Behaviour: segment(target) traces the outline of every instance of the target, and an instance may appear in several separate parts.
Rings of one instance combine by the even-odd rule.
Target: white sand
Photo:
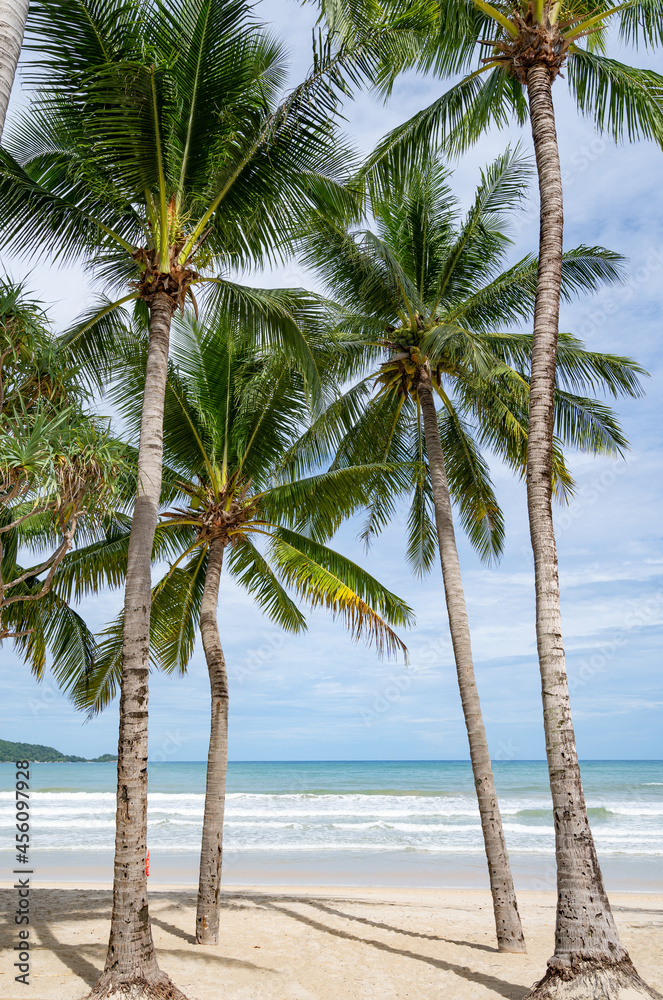
[[[474,1000],[521,997],[542,973],[553,946],[554,894],[520,891],[519,900],[529,952],[526,956],[499,955],[495,948],[489,892],[483,890],[299,888],[225,890],[219,946],[199,948],[193,944],[195,897],[193,889],[151,886],[153,932],[161,966],[191,1000]],[[33,951],[30,987],[14,982],[12,946],[17,942],[13,921],[14,895],[10,889],[1,890],[3,915],[0,964],[0,996],[5,1000],[73,1000],[85,996],[104,964],[112,896],[108,888],[53,886],[33,890],[31,938],[39,944]],[[663,992],[663,895],[612,893],[612,901],[622,938],[642,977]]]

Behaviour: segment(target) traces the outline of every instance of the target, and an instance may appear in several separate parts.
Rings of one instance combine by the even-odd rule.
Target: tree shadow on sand
[[[283,904],[283,897],[250,896],[242,896],[238,894],[235,898],[253,902],[257,906],[266,907],[305,924],[314,929],[343,939],[357,942],[390,954],[403,956],[455,974],[469,982],[477,983],[484,986],[508,1000],[520,1000],[528,992],[528,988],[518,984],[507,982],[492,975],[476,971],[464,966],[452,962],[392,946],[381,941],[353,934],[347,931],[332,927],[313,918],[293,910]],[[288,897],[286,901],[309,905],[312,901],[306,897]],[[343,912],[337,911],[344,917],[348,917]]]
[[[51,952],[76,976],[91,987],[96,983],[103,969],[107,945],[107,936],[97,943],[83,942],[72,944],[61,941],[55,934],[52,927],[53,920],[81,921],[102,920],[110,924],[112,897],[112,890],[56,890],[59,900],[64,895],[69,897],[71,908],[67,905],[67,901],[61,902],[56,916],[47,916],[40,905],[40,899],[54,890],[38,889],[33,891],[35,900],[33,926],[34,932],[40,943],[40,948]],[[204,963],[263,972],[277,972],[265,966],[200,950],[195,959]],[[152,916],[151,923],[169,934],[193,944],[194,938],[181,929],[157,916]],[[0,930],[0,946],[12,949],[14,942],[14,924],[5,923]],[[157,949],[160,954],[177,958],[192,957],[192,951],[169,947],[161,943]],[[152,899],[168,901],[170,895],[179,902],[181,893],[156,893]],[[6,913],[10,913],[10,907],[6,905],[1,908]],[[7,891],[1,891],[1,900]]]
[[[231,909],[244,909],[252,906],[268,909],[304,924],[317,931],[364,945],[389,954],[405,957],[453,974],[469,982],[480,984],[507,1000],[522,1000],[528,988],[454,962],[413,951],[334,927],[313,916],[299,912],[289,904],[309,906],[318,911],[322,919],[324,914],[388,932],[431,941],[440,941],[479,949],[494,954],[496,949],[475,943],[409,930],[349,913],[336,907],[357,900],[319,898],[293,895],[287,896],[252,892],[224,894],[224,905]],[[110,921],[112,895],[111,890],[57,890],[57,915],[45,914],[43,905],[55,890],[39,889],[35,892],[35,931],[43,948],[52,951],[69,970],[91,987],[96,982],[102,970],[106,951],[106,940],[71,944],[59,940],[53,929],[54,919],[82,923],[92,920]],[[159,942],[158,953],[179,958],[196,956],[196,962],[272,973],[277,970],[203,950],[183,949]],[[152,913],[152,924],[173,938],[180,939],[193,946],[194,936],[164,918],[158,907]],[[182,905],[182,890],[151,893],[153,903]],[[3,944],[11,948],[13,944],[13,924],[5,923],[0,929]],[[11,906],[3,906],[4,913],[10,913]],[[187,906],[196,904],[193,896]]]
[[[453,939],[449,937],[419,932],[381,922],[336,909],[318,899],[306,898],[307,904],[331,915],[337,916],[369,926],[415,938],[433,941],[438,941],[457,945],[487,952],[494,955],[499,953],[496,947],[466,940]],[[302,902],[294,897],[286,900],[280,897],[284,901]]]

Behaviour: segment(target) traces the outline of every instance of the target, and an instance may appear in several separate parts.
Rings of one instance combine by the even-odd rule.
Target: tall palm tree
[[[3,129],[23,39],[29,4],[29,0],[0,0],[0,60],[0,136]]]
[[[499,950],[524,951],[524,944],[474,672],[470,634],[453,523],[452,498],[456,501],[465,530],[484,559],[500,554],[504,527],[480,448],[487,444],[522,473],[529,433],[527,415],[531,337],[497,332],[532,315],[538,261],[531,255],[502,272],[510,242],[506,235],[507,213],[516,206],[527,182],[527,163],[508,150],[484,172],[473,203],[463,220],[448,185],[449,173],[435,160],[411,174],[399,193],[372,202],[375,230],[347,230],[322,218],[305,243],[304,261],[315,266],[338,304],[338,326],[364,340],[364,351],[355,362],[364,375],[315,425],[289,458],[299,469],[308,459],[318,463],[325,449],[336,453],[333,469],[368,461],[415,461],[424,472],[414,490],[408,525],[408,555],[418,573],[428,571],[434,558],[436,529],[452,642],[489,870]],[[626,443],[609,408],[576,392],[601,387],[613,393],[638,394],[640,368],[626,359],[589,353],[567,335],[560,344],[554,461],[556,484],[562,492],[572,486],[560,452],[563,441],[596,452],[618,453]],[[620,257],[602,249],[581,247],[563,255],[562,287],[565,297],[620,277]],[[383,498],[375,498],[370,506],[366,537],[381,528],[393,511]],[[387,351],[387,360],[376,368],[376,357]]]
[[[466,73],[461,82],[385,138],[367,168],[371,183],[383,186],[408,173],[435,136],[443,137],[448,151],[465,149],[491,125],[503,126],[511,118],[523,125],[529,116],[538,171],[540,203],[540,238],[531,371],[527,486],[530,532],[535,564],[536,624],[549,774],[554,805],[558,878],[558,901],[555,952],[537,994],[543,997],[562,989],[583,988],[584,976],[603,982],[607,996],[617,995],[625,981],[648,994],[619,939],[605,890],[587,815],[571,714],[561,625],[557,555],[552,515],[554,393],[563,256],[563,190],[551,85],[564,69],[580,112],[592,117],[598,129],[616,138],[663,140],[663,77],[656,72],[628,66],[606,55],[611,27],[615,27],[625,42],[654,47],[663,40],[663,6],[650,0],[627,0],[622,4],[568,0],[435,0],[420,22],[420,45],[396,44],[377,79],[387,93],[398,71],[413,66],[445,77]],[[373,22],[372,4],[319,0],[335,33],[346,42]]]
[[[152,593],[151,644],[156,665],[167,671],[186,670],[199,626],[209,674],[212,707],[196,924],[196,943],[216,944],[218,936],[225,789],[228,749],[228,680],[217,620],[219,584],[224,561],[231,576],[249,590],[260,608],[282,627],[295,632],[306,628],[305,619],[286,588],[315,607],[324,606],[345,620],[355,638],[365,635],[387,654],[406,650],[390,626],[410,624],[411,609],[355,564],[301,532],[313,512],[330,533],[378,487],[396,492],[409,480],[409,469],[381,463],[280,483],[274,475],[283,452],[298,435],[310,412],[306,381],[288,359],[272,350],[258,354],[244,336],[223,320],[209,328],[185,317],[176,327],[165,400],[164,443],[171,503],[156,532],[160,546],[177,556]],[[68,598],[119,580],[126,569],[126,529],[72,554],[58,578],[60,592]],[[97,712],[113,697],[120,676],[122,617],[106,630],[92,674],[83,676],[78,686],[78,705]],[[138,349],[123,359],[115,400],[131,432],[138,433],[136,401],[142,394],[145,378],[144,350]],[[268,546],[263,552],[253,539]]]
[[[155,0],[35,0],[32,13],[32,76],[39,86],[28,117],[15,125],[0,156],[0,231],[17,252],[30,251],[61,261],[86,259],[88,269],[111,290],[121,288],[125,292],[84,317],[68,339],[79,355],[107,362],[123,303],[134,301],[149,313],[149,341],[138,460],[138,482],[126,576],[113,913],[106,967],[93,993],[106,996],[121,988],[176,990],[158,967],[150,928],[145,871],[147,780],[147,725],[150,565],[161,487],[162,420],[171,320],[175,309],[195,304],[194,287],[211,286],[218,308],[252,323],[257,339],[267,331],[297,355],[314,390],[317,376],[300,326],[291,310],[299,295],[246,289],[228,279],[229,269],[261,264],[274,257],[315,184],[333,201],[336,175],[344,164],[344,150],[332,144],[326,84],[295,91],[278,104],[284,69],[283,47],[260,29],[246,0],[182,0],[167,7]]]

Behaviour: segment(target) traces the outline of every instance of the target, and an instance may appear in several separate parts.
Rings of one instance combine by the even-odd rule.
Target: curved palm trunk
[[[29,0],[0,0],[0,136],[3,130],[12,87],[22,44],[29,5]]]
[[[649,996],[659,996],[638,977],[620,941],[605,889],[587,816],[571,714],[561,624],[557,555],[552,514],[552,456],[555,376],[562,263],[563,227],[563,197],[550,75],[545,67],[536,65],[528,70],[527,87],[540,190],[540,243],[533,339],[527,465],[528,512],[535,568],[537,645],[541,677],[546,746],[556,837],[557,879],[557,912],[554,956],[549,960],[547,974],[528,996],[537,997],[572,996],[611,998],[627,988]]]
[[[211,694],[211,727],[209,744],[196,921],[196,944],[216,944],[218,940],[219,916],[219,897],[221,880],[225,794],[228,751],[228,687],[225,660],[220,641],[217,619],[217,605],[225,542],[217,538],[210,543],[200,617],[200,630],[209,674]]]
[[[118,776],[112,921],[105,970],[93,990],[94,998],[115,996],[174,998],[184,997],[158,968],[149,918],[146,876],[149,636],[151,601],[151,556],[158,515],[162,473],[162,428],[172,302],[166,294],[158,294],[150,304],[150,330],[138,460],[137,496],[130,534],[125,592],[118,760]]]
[[[452,509],[435,407],[429,377],[422,373],[417,389],[422,411],[447,609],[459,687],[469,743],[471,760],[489,872],[499,952],[522,952],[526,949],[504,835],[474,671],[469,626],[455,537]]]

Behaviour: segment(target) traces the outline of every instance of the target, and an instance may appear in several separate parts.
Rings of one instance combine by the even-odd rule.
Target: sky
[[[572,505],[556,509],[564,637],[579,755],[585,759],[657,759],[663,756],[661,641],[663,634],[663,556],[660,521],[663,450],[661,425],[663,277],[662,151],[647,143],[619,146],[596,134],[591,121],[581,118],[561,79],[554,92],[565,192],[565,247],[600,244],[629,258],[626,283],[563,307],[560,328],[580,336],[589,348],[632,356],[649,371],[644,398],[619,402],[616,407],[632,448],[624,461],[568,455],[578,488]],[[468,756],[438,565],[424,581],[413,578],[405,562],[404,516],[402,511],[367,554],[357,539],[358,523],[345,524],[333,543],[412,605],[418,623],[405,633],[411,663],[380,661],[373,650],[353,643],[340,624],[321,611],[309,615],[306,635],[286,636],[254,607],[250,597],[225,577],[220,588],[219,623],[230,676],[230,758],[235,760],[464,759]],[[545,755],[534,625],[533,575],[524,484],[491,459],[493,479],[506,516],[507,536],[501,564],[486,569],[459,532],[459,547],[472,633],[476,672],[491,753],[496,760],[539,759]],[[116,750],[117,704],[87,723],[48,677],[39,685],[6,642],[0,652],[0,733],[4,739],[43,743],[87,758]],[[209,727],[209,689],[203,652],[198,646],[187,676],[175,678],[152,674],[150,698],[150,759],[165,761],[205,759]],[[367,153],[382,135],[439,96],[445,84],[432,78],[408,76],[399,81],[387,105],[365,93],[345,105],[345,132],[362,153]],[[64,329],[93,294],[81,269],[54,267],[44,260],[16,259],[7,246],[0,256],[0,269],[22,279],[46,303],[58,329]],[[310,65],[314,11],[291,0],[261,0],[256,9],[291,50],[291,82],[300,80]],[[530,152],[529,132],[513,128],[489,133],[454,166],[453,189],[467,205],[484,166],[519,137]],[[538,231],[535,189],[517,223],[513,260],[536,250]],[[244,276],[255,285],[314,286],[316,280],[293,261],[269,273]],[[121,607],[121,594],[103,592],[78,607],[92,627],[100,629]],[[617,57],[663,72],[661,54],[631,52],[612,47]],[[26,105],[20,82],[15,87],[10,114]]]

